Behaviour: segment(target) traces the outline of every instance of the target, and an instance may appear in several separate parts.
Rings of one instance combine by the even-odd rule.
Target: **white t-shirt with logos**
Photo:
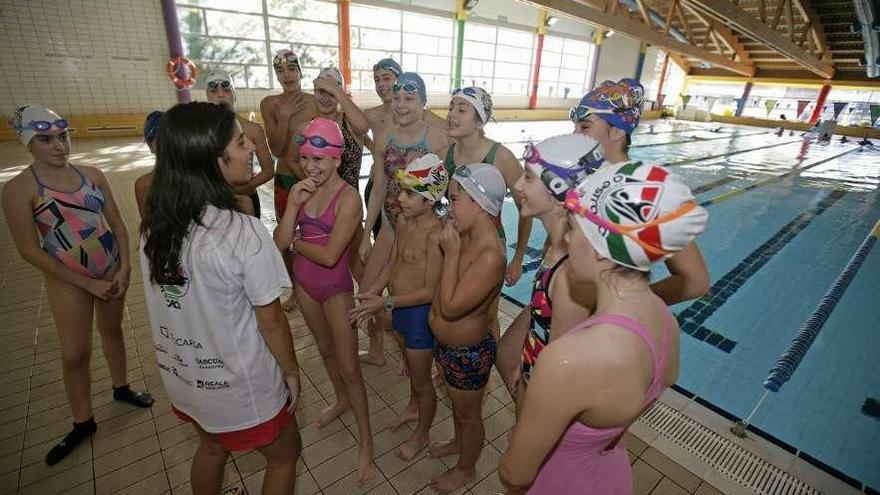
[[[267,346],[258,327],[254,307],[269,304],[279,297],[291,283],[279,251],[270,235],[259,219],[239,213],[222,210],[209,205],[202,217],[202,226],[193,224],[181,251],[181,265],[186,281],[183,286],[161,286],[150,283],[149,263],[143,252],[145,238],[141,240],[140,260],[150,323],[162,380],[171,401],[175,407],[197,421],[204,430],[215,433],[229,432],[250,428],[273,418],[285,404],[289,396],[282,371]]]

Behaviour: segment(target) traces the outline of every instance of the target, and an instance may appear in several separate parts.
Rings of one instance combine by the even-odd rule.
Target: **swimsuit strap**
[[[544,290],[545,296],[547,300],[548,305],[552,308],[552,301],[549,293],[550,285],[555,274],[558,269],[569,256],[570,255],[566,254],[557,261],[546,273],[546,283],[544,283]]]
[[[324,213],[334,210],[337,202],[342,193],[345,189],[348,184],[343,181],[343,185],[342,183],[332,198],[327,208]]]
[[[40,180],[34,170],[32,165],[31,164],[28,168],[37,184],[37,192],[38,196],[42,197],[44,193],[44,190],[45,186]]]
[[[444,161],[444,166],[447,172],[447,174],[452,175],[456,167],[454,160],[454,151],[455,143],[452,143],[449,147],[446,155]]]
[[[497,151],[500,146],[500,143],[496,142],[491,148],[490,150],[484,158],[483,163],[491,164],[494,165],[495,156]]]
[[[73,194],[79,191],[83,186],[92,183],[77,167],[72,164],[69,164],[72,169],[81,177],[81,181],[76,190],[70,192],[66,191],[57,190],[45,185],[38,177],[32,164],[28,167],[37,184],[37,188],[38,196],[42,197],[46,189],[65,194]]]

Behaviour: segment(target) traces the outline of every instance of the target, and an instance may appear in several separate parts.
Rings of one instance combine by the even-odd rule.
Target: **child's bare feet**
[[[359,460],[357,475],[357,485],[361,487],[371,480],[375,478],[376,474],[376,467],[371,457],[371,449],[362,449]]]
[[[383,366],[387,363],[383,353],[379,352],[375,353],[371,351],[359,351],[358,355],[361,362],[365,364],[377,366]]]
[[[458,453],[458,445],[456,439],[454,438],[443,442],[436,442],[430,445],[427,456],[437,458],[453,454]]]
[[[337,402],[332,406],[325,409],[321,412],[317,421],[317,427],[321,428],[327,425],[351,407],[350,406],[349,401]]]
[[[397,454],[402,460],[409,461],[413,459],[418,453],[428,445],[429,440],[427,435],[420,436],[415,434],[412,437],[399,447]]]
[[[390,425],[392,431],[396,431],[405,424],[411,422],[418,420],[418,407],[417,403],[410,401],[406,408]]]
[[[454,467],[443,474],[435,478],[431,482],[431,487],[436,491],[440,493],[448,493],[456,490],[475,480],[475,470],[463,470],[457,467]]]

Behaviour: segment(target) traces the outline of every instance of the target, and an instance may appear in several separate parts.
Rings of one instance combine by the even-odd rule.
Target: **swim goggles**
[[[458,88],[453,90],[451,94],[454,96],[460,93],[464,93],[466,95],[470,97],[479,98],[477,91],[472,87],[467,87],[463,88]]]
[[[601,166],[604,161],[602,157],[598,156],[595,148],[579,159],[578,163],[579,167],[567,168],[552,164],[542,158],[536,145],[529,143],[525,146],[523,158],[527,164],[535,164],[542,167],[540,175],[541,180],[555,198],[560,201],[565,200],[565,194],[578,183],[581,178],[592,173]]]
[[[612,222],[593,213],[588,206],[581,203],[579,194],[574,190],[569,190],[562,206],[567,210],[586,219],[609,232],[625,236],[650,253],[660,256],[665,256],[674,252],[666,250],[652,244],[647,243],[640,239],[634,232],[666,223],[685,215],[697,207],[696,201],[692,200],[687,201],[673,211],[659,216],[653,220],[648,222],[624,225]]]
[[[488,198],[491,198],[491,196],[482,184],[477,181],[474,177],[472,171],[469,167],[465,166],[461,166],[456,168],[453,174],[454,176],[467,179],[471,183],[484,195]]]
[[[207,82],[207,89],[214,91],[221,89],[227,92],[232,92],[232,85],[230,81],[226,80],[215,80]]]
[[[401,90],[411,93],[419,93],[420,89],[416,84],[410,83],[408,82],[403,84],[395,83],[392,87],[393,93],[397,93]]]
[[[569,120],[576,122],[584,120],[592,114],[616,114],[625,112],[629,109],[624,108],[606,109],[595,109],[584,106],[577,106],[569,109]]]
[[[307,141],[313,146],[317,148],[333,147],[334,148],[344,148],[344,145],[339,145],[331,143],[323,137],[319,135],[315,135],[306,137],[302,134],[298,134],[295,139],[296,143],[301,146],[305,144]]]
[[[14,126],[15,129],[20,132],[27,130],[42,131],[48,131],[53,125],[61,129],[67,129],[69,126],[69,122],[65,119],[58,119],[54,121],[34,121],[18,126]]]
[[[377,63],[373,66],[373,71],[382,70],[387,70],[398,76],[400,75],[399,66],[398,66],[390,61],[384,61],[384,60]]]

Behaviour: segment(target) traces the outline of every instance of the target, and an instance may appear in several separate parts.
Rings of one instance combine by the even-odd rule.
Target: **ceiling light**
[[[608,30],[604,35],[605,38],[609,38],[613,36],[615,33],[615,31],[613,30]]]
[[[464,9],[467,11],[473,10],[476,6],[479,0],[464,0]]]
[[[548,16],[546,20],[546,26],[552,26],[560,19],[554,16]]]

